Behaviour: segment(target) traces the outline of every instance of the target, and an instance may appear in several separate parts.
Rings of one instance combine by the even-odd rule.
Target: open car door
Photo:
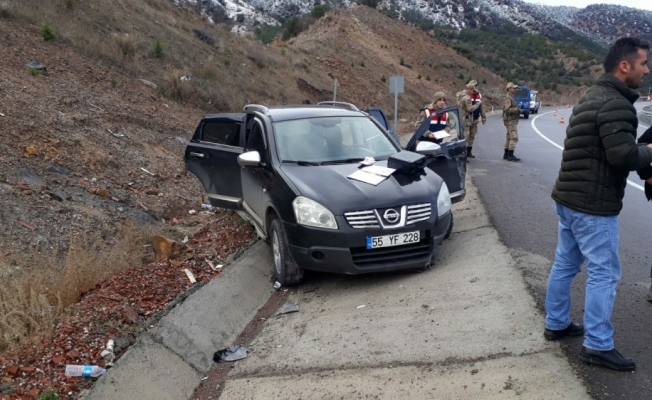
[[[430,156],[428,167],[441,176],[446,183],[450,193],[452,202],[455,203],[463,200],[466,194],[465,183],[467,161],[466,142],[460,116],[461,112],[458,106],[451,106],[440,110],[429,118],[426,118],[417,129],[405,147],[406,150],[418,153],[417,149],[417,145],[425,133],[429,131],[431,119],[436,118],[447,112],[447,121],[450,121],[446,129],[447,135],[439,145],[441,150],[434,156]]]
[[[244,143],[245,113],[237,114],[224,114],[208,115],[203,118],[186,148],[185,155],[185,161],[186,169],[195,175],[203,185],[212,206],[236,210],[242,208],[241,168],[237,162],[237,157],[243,153]]]

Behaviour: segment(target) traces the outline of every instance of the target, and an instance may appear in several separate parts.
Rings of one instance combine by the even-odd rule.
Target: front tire
[[[289,252],[287,240],[284,230],[280,221],[276,217],[271,224],[270,232],[274,266],[274,271],[278,282],[285,286],[290,286],[299,284],[303,279],[304,271],[292,258]]]
[[[454,221],[452,211],[451,213],[451,217],[449,226],[446,233],[444,237],[444,240],[448,239],[450,236],[452,232],[454,224]]]
[[[527,113],[524,113],[524,118],[527,119],[529,118],[529,112],[525,112]]]

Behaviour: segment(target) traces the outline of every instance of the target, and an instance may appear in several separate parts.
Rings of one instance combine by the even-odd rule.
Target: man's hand
[[[486,119],[482,119],[482,124],[484,125],[486,123]]]
[[[652,185],[652,178],[648,178],[645,182],[651,185]]]
[[[648,144],[647,143],[647,147],[652,148],[652,143]]]

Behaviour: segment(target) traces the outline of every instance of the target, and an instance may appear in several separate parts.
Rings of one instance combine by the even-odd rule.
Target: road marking
[[[547,114],[553,113],[555,111],[551,111],[539,115],[534,118],[531,122],[531,125],[535,132],[542,138],[554,146],[563,151],[563,146],[561,146],[550,139],[543,134],[535,125],[535,123],[538,118],[543,116]],[[644,187],[636,183],[629,180],[627,180],[627,183],[633,187],[638,189],[642,191],[644,191]]]

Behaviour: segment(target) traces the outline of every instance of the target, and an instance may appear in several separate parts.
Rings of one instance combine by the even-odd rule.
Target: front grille
[[[346,212],[344,215],[349,225],[353,228],[361,229],[370,228],[380,228],[380,224],[377,218],[382,218],[382,216],[387,209],[383,208],[381,209]],[[431,203],[421,203],[417,204],[399,207],[394,207],[392,208],[400,213],[406,212],[405,208],[407,209],[407,213],[405,221],[405,225],[410,225],[421,221],[428,220],[431,216],[432,208]],[[404,225],[394,225],[390,228],[396,228],[401,227]],[[388,224],[389,220],[383,223]]]
[[[357,228],[361,229],[368,228],[380,228],[378,221],[373,210],[368,210],[364,211],[347,212],[344,215],[347,221],[352,228]]]
[[[406,225],[413,224],[420,221],[428,220],[431,215],[432,208],[430,203],[423,203],[419,204],[407,206],[407,214]]]
[[[363,268],[380,267],[393,264],[400,262],[406,262],[425,258],[430,255],[432,249],[430,237],[425,237],[419,243],[415,243],[406,245],[391,247],[372,249],[366,249],[366,247],[358,247],[350,249],[354,264],[358,267]]]

